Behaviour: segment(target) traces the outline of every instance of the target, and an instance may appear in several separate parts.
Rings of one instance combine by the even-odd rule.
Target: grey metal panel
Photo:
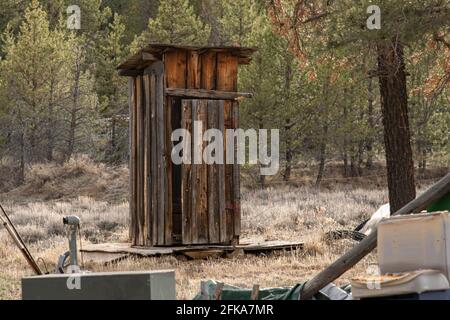
[[[80,281],[81,288],[70,290],[67,285],[67,280],[77,274],[63,274],[28,277],[22,279],[22,299],[25,300],[165,300],[163,299],[172,300],[176,299],[175,292],[175,274],[173,270],[165,271],[139,272],[94,273],[80,274]]]
[[[150,286],[151,294],[151,300],[176,300],[175,284],[175,280],[174,273],[160,273],[158,274],[151,274],[150,276],[151,288]]]

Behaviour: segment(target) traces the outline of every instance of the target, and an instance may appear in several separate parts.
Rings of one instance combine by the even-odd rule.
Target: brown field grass
[[[201,280],[213,279],[240,286],[251,288],[254,283],[264,287],[289,286],[306,281],[337,258],[356,243],[351,240],[340,240],[329,243],[321,239],[325,232],[332,230],[351,230],[387,201],[387,193],[382,189],[362,188],[344,184],[333,190],[319,190],[306,186],[287,186],[277,185],[263,190],[246,187],[242,189],[242,237],[254,237],[270,240],[302,240],[305,244],[305,250],[280,253],[263,256],[245,255],[228,258],[213,258],[206,260],[183,261],[174,257],[152,258],[132,258],[107,266],[91,263],[85,266],[93,271],[109,271],[171,269],[176,269],[177,299],[192,299],[199,290]],[[126,198],[127,173],[125,168],[113,168],[101,167],[84,159],[79,159],[59,169],[42,166],[33,169],[27,179],[28,184],[11,192],[0,195],[0,199],[36,258],[42,258],[49,270],[53,269],[59,255],[68,249],[67,238],[61,217],[70,214],[78,215],[82,221],[83,243],[116,242],[127,241],[128,205]],[[4,229],[0,227],[0,299],[20,299],[20,277],[33,274]],[[339,279],[338,284],[346,283],[351,277],[365,273],[369,265],[376,261],[374,252]],[[56,191],[60,192],[56,198],[51,197]]]
[[[198,291],[202,279],[214,279],[241,286],[250,287],[256,283],[262,286],[287,286],[304,281],[331,262],[355,243],[349,240],[341,240],[331,244],[323,242],[321,238],[325,231],[340,229],[351,229],[372,212],[379,205],[386,201],[386,195],[380,191],[369,192],[359,189],[346,191],[320,192],[306,188],[290,188],[286,187],[263,190],[243,190],[243,236],[268,239],[301,240],[305,242],[306,249],[301,251],[281,253],[264,256],[245,255],[232,258],[218,258],[205,260],[181,261],[173,257],[138,259],[129,259],[107,267],[91,263],[87,268],[91,270],[100,271],[176,269],[177,297],[181,299],[192,299]],[[43,259],[51,270],[57,260],[58,255],[67,250],[67,241],[62,223],[62,216],[69,214],[79,215],[83,223],[82,228],[83,242],[87,243],[127,241],[128,203],[110,204],[87,197],[80,197],[71,201],[59,201],[35,202],[24,204],[6,203],[5,209],[12,213],[11,217],[34,255]],[[24,260],[3,229],[0,233],[0,299],[20,299],[20,277],[32,274]],[[369,257],[356,268],[344,276],[339,282],[343,283],[356,273],[364,272],[367,264],[374,261],[373,257]]]

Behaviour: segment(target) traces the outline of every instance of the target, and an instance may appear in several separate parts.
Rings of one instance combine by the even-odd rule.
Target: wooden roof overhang
[[[177,51],[195,52],[201,55],[208,52],[226,53],[237,58],[238,65],[246,64],[250,64],[252,54],[257,50],[256,48],[236,47],[225,46],[221,47],[205,47],[163,44],[150,44],[144,48],[117,67],[119,75],[123,76],[136,77],[144,74],[146,69],[155,62],[164,60],[164,54],[173,51]],[[165,95],[175,97],[187,99],[233,100],[238,100],[244,98],[251,98],[252,94],[248,93],[234,92],[215,90],[176,88],[169,87],[165,89]]]
[[[201,54],[208,51],[221,52],[226,52],[231,53],[237,57],[239,64],[249,64],[251,61],[251,55],[258,49],[247,47],[219,46],[211,47],[192,46],[184,45],[158,44],[152,43],[148,45],[122,63],[117,68],[119,75],[124,76],[137,76],[142,74],[144,70],[154,62],[163,59],[164,53],[175,50],[180,50],[195,51]]]

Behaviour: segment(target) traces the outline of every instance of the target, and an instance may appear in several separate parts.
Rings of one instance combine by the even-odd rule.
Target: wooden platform
[[[82,250],[85,262],[109,263],[121,260],[130,256],[151,257],[165,256],[169,255],[182,256],[192,259],[201,259],[209,257],[233,256],[239,254],[265,254],[283,250],[288,251],[302,249],[304,244],[299,242],[279,241],[258,241],[244,240],[237,246],[211,245],[185,246],[161,247],[145,247],[131,246],[130,243],[114,243],[94,244],[84,245]]]

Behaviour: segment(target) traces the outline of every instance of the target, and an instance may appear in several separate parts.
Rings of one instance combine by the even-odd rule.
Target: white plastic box
[[[378,230],[378,257],[380,270],[381,274],[405,272],[427,269],[431,269],[438,270],[450,280],[450,213],[429,213],[423,214],[393,217],[382,221],[379,225]]]

